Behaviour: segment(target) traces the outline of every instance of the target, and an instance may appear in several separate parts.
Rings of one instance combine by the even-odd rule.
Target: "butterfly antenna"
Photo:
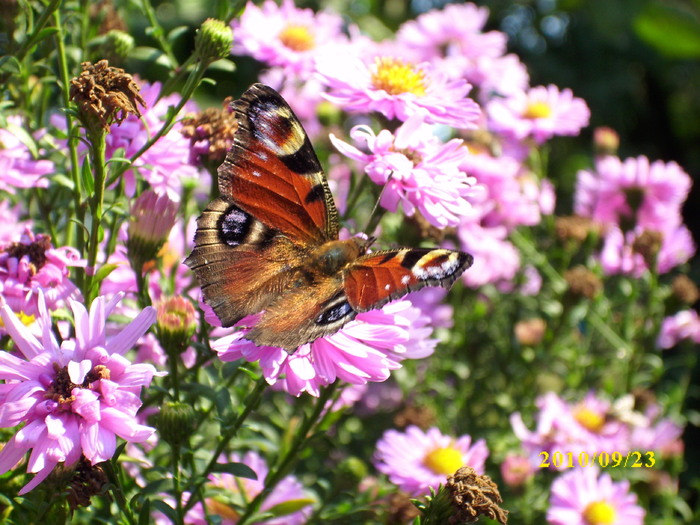
[[[370,232],[373,232],[376,228],[384,213],[384,211],[377,215],[377,211],[383,195],[386,190],[387,186],[393,175],[393,170],[387,178],[386,182],[383,186],[371,212],[366,224],[362,231],[370,237]]]

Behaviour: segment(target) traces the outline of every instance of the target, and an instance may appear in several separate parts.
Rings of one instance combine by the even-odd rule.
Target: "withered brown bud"
[[[425,406],[409,405],[394,416],[394,425],[399,428],[405,428],[411,425],[415,425],[424,430],[426,430],[434,424],[436,420],[436,415],[432,408]]]
[[[633,241],[632,248],[634,252],[640,254],[644,259],[646,265],[650,270],[655,268],[657,256],[661,248],[663,238],[663,234],[657,231],[645,230]]]
[[[98,125],[107,131],[113,120],[120,124],[130,114],[141,116],[138,106],[146,107],[146,102],[139,93],[140,89],[130,74],[125,73],[123,69],[110,67],[107,60],[101,60],[95,64],[88,62],[82,63],[83,72],[71,80],[70,98],[76,102],[83,117],[83,122],[88,129],[92,129],[93,125]]]
[[[560,240],[565,241],[571,240],[580,244],[592,233],[600,233],[600,226],[596,223],[585,217],[575,215],[569,216],[556,217],[555,222],[555,228],[557,236]]]
[[[594,298],[602,289],[602,283],[599,277],[587,268],[580,265],[565,271],[564,278],[568,285],[570,293],[577,296],[581,296],[590,299]]]
[[[418,509],[411,501],[408,495],[401,493],[394,493],[389,496],[388,503],[388,515],[385,521],[386,525],[402,525],[408,523],[412,523],[415,518],[420,515],[420,511]]]
[[[700,298],[700,292],[696,284],[685,274],[682,274],[675,277],[672,283],[672,293],[678,300],[685,304],[692,305]]]
[[[481,516],[485,516],[502,524],[507,524],[508,511],[503,509],[498,505],[503,502],[496,484],[491,480],[489,476],[477,474],[473,468],[466,466],[459,469],[453,476],[449,476],[445,488],[449,492],[455,511],[448,521],[450,525],[475,522]]]
[[[68,483],[68,489],[67,498],[70,508],[74,510],[79,507],[88,507],[91,503],[91,497],[102,493],[104,487],[109,481],[105,473],[100,465],[93,465],[82,455]]]
[[[192,159],[205,165],[218,166],[224,159],[228,151],[233,146],[233,140],[237,127],[237,122],[231,106],[232,97],[227,97],[224,101],[222,108],[208,108],[199,113],[186,116],[182,121],[181,134],[190,139],[192,154]]]
[[[533,318],[517,322],[514,328],[516,338],[521,345],[528,346],[534,346],[538,344],[542,341],[547,325],[543,319],[539,318]]]

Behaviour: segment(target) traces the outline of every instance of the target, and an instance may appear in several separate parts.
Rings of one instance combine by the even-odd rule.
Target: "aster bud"
[[[616,155],[619,148],[620,142],[619,134],[614,129],[604,126],[595,128],[594,133],[594,144],[597,155]]]
[[[169,356],[173,357],[178,355],[186,349],[189,344],[197,325],[194,307],[190,301],[181,296],[173,296],[161,300],[156,307],[157,317],[156,325],[159,342]]]
[[[433,409],[428,406],[412,405],[413,404],[405,406],[394,418],[394,423],[397,428],[405,428],[411,425],[415,425],[424,430],[425,430],[434,425],[436,419],[436,415]]]
[[[166,402],[156,418],[155,426],[161,437],[174,448],[186,444],[195,427],[195,421],[196,415],[194,410],[190,404],[179,402]]]
[[[128,256],[134,270],[140,273],[145,263],[155,258],[165,242],[175,222],[178,209],[178,203],[173,202],[165,195],[159,195],[149,189],[140,195],[133,204],[130,211],[131,215],[127,231],[128,238],[126,243]]]
[[[116,63],[120,63],[124,61],[135,46],[134,38],[128,33],[117,29],[113,29],[101,37],[101,43],[99,47],[100,55],[106,58],[109,62]]]
[[[501,474],[506,485],[514,488],[522,486],[534,476],[535,470],[529,458],[521,455],[509,454],[504,460],[501,465]]]
[[[656,268],[656,262],[657,256],[661,248],[663,240],[663,234],[657,231],[645,230],[633,241],[632,248],[634,252],[640,254],[643,258],[647,267],[652,270]]]
[[[545,321],[540,318],[534,318],[517,322],[514,328],[516,338],[521,345],[526,346],[537,346],[542,340],[547,326]]]
[[[195,52],[198,58],[205,62],[211,62],[228,57],[230,53],[233,40],[233,31],[225,22],[212,18],[204,20],[195,37]]]
[[[367,475],[368,473],[367,465],[357,457],[351,456],[342,460],[335,469],[335,480],[334,485],[337,489],[342,491],[347,490],[354,490]]]

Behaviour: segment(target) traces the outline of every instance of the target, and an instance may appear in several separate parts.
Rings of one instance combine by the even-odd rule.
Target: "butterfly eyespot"
[[[343,302],[325,310],[316,318],[316,324],[322,325],[335,323],[345,318],[354,312],[353,309],[347,301],[343,301]]]
[[[223,242],[233,247],[238,246],[244,242],[250,230],[253,219],[250,215],[246,213],[236,206],[232,204],[221,217],[219,227],[219,231]]]

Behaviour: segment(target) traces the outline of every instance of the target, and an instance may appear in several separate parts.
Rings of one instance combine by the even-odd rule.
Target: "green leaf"
[[[35,141],[29,133],[22,127],[8,122],[6,127],[15,137],[19,139],[22,143],[31,153],[34,158],[38,158],[38,152]]]
[[[300,499],[288,500],[272,507],[272,508],[266,510],[266,513],[269,513],[276,517],[288,515],[298,511],[307,506],[313,504],[316,500],[309,498],[298,498]]]
[[[94,179],[91,168],[90,163],[86,158],[83,162],[81,168],[81,172],[82,184],[85,191],[87,195],[92,195],[94,192]]]
[[[100,283],[114,270],[120,266],[116,264],[105,264],[99,268],[95,274],[94,279],[96,283]]]
[[[172,29],[167,35],[167,39],[171,44],[177,42],[175,41],[191,29],[187,26],[179,26]]]
[[[51,181],[57,185],[72,190],[74,189],[74,185],[72,180],[64,174],[58,173],[51,176]]]
[[[678,9],[672,6],[659,3],[649,3],[641,13],[635,18],[633,26],[639,38],[656,49],[661,53],[672,58],[695,58],[700,57],[700,22],[691,12]]]
[[[4,73],[19,74],[21,70],[21,63],[13,56],[7,55],[0,57],[0,72]]]
[[[208,70],[213,71],[217,71],[225,73],[231,73],[236,71],[236,64],[232,61],[228,59],[221,59],[213,62],[208,66]]]
[[[149,499],[145,499],[141,508],[139,515],[139,525],[148,525],[151,521],[150,507],[150,503],[151,503]]]
[[[217,463],[212,469],[213,472],[228,473],[235,476],[254,480],[258,480],[257,474],[248,466],[242,463],[231,462],[226,464]]]
[[[146,46],[138,46],[130,52],[129,57],[131,59],[154,63],[166,67],[170,67],[170,62],[166,54],[162,51],[158,49]]]

